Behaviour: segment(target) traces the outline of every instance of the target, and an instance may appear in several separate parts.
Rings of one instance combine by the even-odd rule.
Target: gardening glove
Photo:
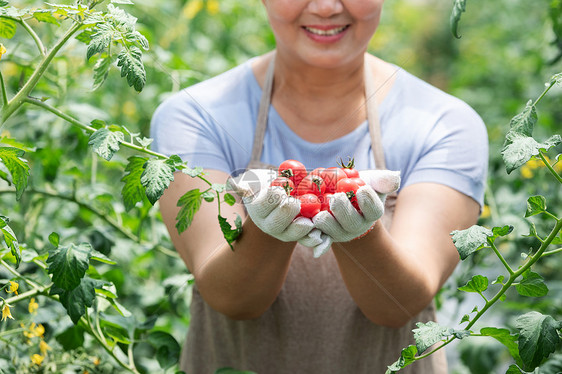
[[[397,190],[400,183],[400,176],[398,172],[383,170],[368,170],[360,172],[360,177],[365,181],[366,185],[359,187],[356,194],[357,204],[360,210],[360,212],[355,208],[345,193],[335,193],[330,200],[330,209],[332,213],[323,210],[313,217],[314,226],[319,229],[324,233],[331,237],[333,242],[346,242],[362,236],[368,232],[373,227],[375,222],[384,214],[384,201],[387,194]]]
[[[300,201],[292,196],[288,196],[284,189],[278,186],[270,187],[270,183],[277,177],[276,171],[267,169],[252,169],[235,178],[229,178],[226,186],[241,197],[248,214],[254,223],[264,232],[284,242],[298,241],[307,235],[313,228],[312,219],[304,217],[296,217],[300,212]]]
[[[319,257],[328,251],[332,243],[332,238],[328,235],[324,233],[320,230],[315,228],[304,237],[297,242],[305,246],[313,249],[313,255],[315,259]]]

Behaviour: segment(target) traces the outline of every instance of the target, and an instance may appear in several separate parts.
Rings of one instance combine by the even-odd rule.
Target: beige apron
[[[240,370],[251,370],[261,374],[384,374],[387,367],[400,357],[401,350],[410,344],[414,344],[412,330],[416,327],[414,322],[436,320],[433,302],[404,327],[398,329],[385,327],[374,324],[365,317],[350,296],[339,271],[336,259],[331,251],[315,260],[311,249],[297,243],[285,282],[275,302],[262,316],[254,320],[235,321],[213,310],[203,299],[194,284],[191,308],[191,322],[179,366],[188,374],[212,374],[220,367],[230,367]],[[251,159],[248,168],[269,168],[273,166],[260,162],[267,122],[273,84],[274,57],[268,69],[261,99]],[[385,164],[377,108],[373,97],[375,90],[371,70],[365,67],[365,84],[367,103],[367,112],[371,145],[377,169],[385,169]],[[435,354],[408,367],[400,372],[406,374],[447,374],[447,368],[444,350]],[[386,228],[390,227],[396,198],[394,194],[387,197],[383,222]]]

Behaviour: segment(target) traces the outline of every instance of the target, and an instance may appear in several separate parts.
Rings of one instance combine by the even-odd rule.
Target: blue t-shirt
[[[382,140],[387,169],[401,171],[402,187],[421,182],[434,182],[449,186],[471,197],[482,205],[483,201],[488,158],[488,145],[486,128],[478,114],[464,102],[434,87],[397,67],[398,71],[393,86],[378,108],[381,125]],[[177,154],[192,167],[220,170],[230,174],[246,168],[250,159],[262,90],[253,73],[251,60],[215,77],[175,93],[164,101],[155,112],[151,123],[152,150],[168,155]],[[271,105],[261,161],[275,166],[287,159],[298,159],[308,168],[336,166],[338,158],[354,157],[356,169],[375,169],[367,121],[348,134],[327,143],[312,143],[301,138],[285,124]]]

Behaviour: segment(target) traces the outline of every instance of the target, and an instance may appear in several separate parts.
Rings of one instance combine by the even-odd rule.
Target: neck
[[[277,54],[275,62],[275,84],[274,93],[282,96],[285,92],[293,97],[312,98],[319,100],[323,98],[345,97],[344,95],[352,95],[363,94],[364,90],[358,90],[357,87],[363,87],[364,83],[364,59],[363,55],[344,66],[327,69],[309,65],[300,60],[291,59],[281,55]]]

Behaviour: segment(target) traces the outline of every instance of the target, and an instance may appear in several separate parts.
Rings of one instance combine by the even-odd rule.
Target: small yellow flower
[[[0,45],[0,59],[1,59],[3,55],[7,52],[7,50],[1,42]]]
[[[18,291],[19,285],[18,283],[13,281],[9,281],[10,285],[9,290],[8,288],[7,293],[15,293],[15,295],[18,295]]]
[[[2,317],[1,321],[3,321],[7,318],[9,318],[14,319],[12,315],[11,314],[10,308],[9,304],[5,303],[2,309]]]
[[[207,12],[211,15],[215,15],[219,13],[220,9],[219,2],[216,0],[208,0],[207,3]]]
[[[187,4],[183,9],[183,15],[188,19],[192,19],[200,12],[203,7],[203,1],[201,0],[192,0],[187,3]]]
[[[24,332],[24,335],[29,338],[38,337],[42,337],[45,331],[45,330],[42,324],[37,325],[34,323],[32,323],[29,328],[29,332]]]
[[[484,219],[490,217],[491,213],[490,207],[488,205],[484,205],[482,209],[481,218]]]
[[[51,350],[51,347],[43,340],[41,340],[39,344],[39,348],[43,356],[46,355],[46,354],[48,350]]]
[[[532,178],[534,176],[533,169],[532,167],[528,166],[527,167],[527,164],[521,167],[520,171],[523,178],[528,179]]]
[[[31,360],[34,364],[39,365],[41,365],[45,357],[38,354],[34,354],[31,356]]]
[[[101,362],[101,361],[97,356],[93,361],[94,365],[96,365],[96,366],[100,364]]]
[[[35,298],[31,298],[28,306],[28,310],[30,314],[35,314],[39,306],[37,302],[36,303]]]

